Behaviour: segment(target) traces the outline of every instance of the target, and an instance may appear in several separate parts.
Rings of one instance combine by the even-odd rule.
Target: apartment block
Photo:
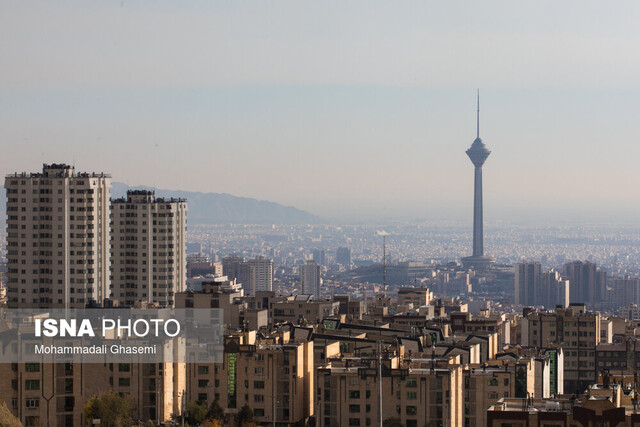
[[[570,297],[572,302],[586,304],[591,308],[599,308],[601,303],[606,300],[606,272],[600,270],[594,263],[587,261],[574,261],[564,265],[562,274],[570,283]]]
[[[139,190],[129,190],[126,198],[112,200],[112,230],[111,253],[112,264],[111,289],[111,299],[120,306],[131,307],[138,303],[148,303],[163,307],[170,307],[174,305],[176,293],[186,290],[186,246],[187,202],[182,199],[173,199],[156,198],[153,191]]]
[[[109,297],[110,237],[110,200],[111,177],[103,173],[92,173],[76,172],[73,167],[63,164],[44,164],[41,173],[16,173],[6,176],[4,185],[7,193],[7,256],[8,260],[7,287],[8,306],[26,308],[49,308],[82,307],[89,305],[100,305]]]
[[[463,381],[462,367],[458,365],[423,367],[404,367],[394,357],[382,359],[381,380],[380,384],[376,357],[368,359],[361,358],[352,362],[347,359],[340,362],[333,362],[326,366],[318,369],[317,425],[324,427],[337,426],[357,426],[380,425],[379,408],[379,387],[382,387],[381,412],[383,421],[390,418],[398,418],[403,425],[410,427],[423,426],[426,420],[437,426],[456,426],[463,425]]]
[[[313,295],[317,300],[320,296],[320,290],[322,282],[320,265],[319,265],[314,261],[307,261],[307,263],[300,266],[300,275],[302,291],[302,294]]]
[[[620,309],[618,308],[632,304],[640,305],[640,278],[622,277],[624,278],[614,278],[609,281],[609,283],[612,289],[607,295],[608,308],[614,311]]]
[[[515,302],[517,305],[532,306],[540,306],[550,309],[559,305],[566,306],[569,304],[570,290],[570,281],[562,278],[559,273],[553,270],[543,272],[539,262],[532,261],[516,264],[514,269],[515,273],[514,277],[515,285]]]
[[[313,343],[291,341],[287,332],[277,339],[257,340],[255,331],[227,337],[224,352],[224,362],[219,364],[206,364],[194,363],[188,365],[186,389],[188,401],[197,400],[210,404],[216,399],[226,413],[234,414],[245,405],[252,408],[256,422],[263,425],[274,423],[278,425],[287,425],[307,421],[314,413],[313,397],[314,387]]]
[[[0,395],[11,411],[26,426],[54,425],[61,426],[84,426],[89,420],[84,419],[84,406],[91,397],[113,391],[135,402],[134,417],[141,420],[149,420],[157,423],[169,420],[172,414],[178,414],[182,412],[181,392],[185,387],[185,364],[175,363],[34,363],[14,363],[12,364],[0,364]]]
[[[272,312],[272,319],[274,323],[283,322],[292,322],[293,324],[312,325],[320,322],[325,318],[338,315],[340,310],[340,303],[336,301],[330,301],[312,300],[310,295],[299,295],[289,297],[285,300],[279,301],[271,304]]]
[[[433,297],[433,293],[430,289],[426,288],[421,288],[403,287],[398,290],[398,296],[397,301],[398,305],[406,305],[410,303],[416,308],[423,306],[429,305]]]
[[[273,260],[260,256],[247,261],[243,258],[236,255],[225,256],[222,260],[223,272],[229,279],[235,279],[242,284],[247,295],[255,295],[257,292],[273,290]]]
[[[601,317],[600,313],[587,311],[585,304],[571,304],[567,309],[558,308],[554,311],[533,311],[525,314],[521,321],[523,346],[546,347],[553,345],[561,345],[564,351],[564,392],[569,393],[580,393],[596,381],[596,349],[601,340]]]

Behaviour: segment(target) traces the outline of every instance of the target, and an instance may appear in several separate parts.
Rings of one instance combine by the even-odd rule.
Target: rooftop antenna
[[[477,89],[477,138],[479,138],[479,123],[480,125],[479,118],[479,89]]]

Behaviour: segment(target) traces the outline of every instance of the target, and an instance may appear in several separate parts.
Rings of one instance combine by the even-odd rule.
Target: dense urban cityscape
[[[189,200],[165,197],[147,189],[128,189],[126,197],[111,197],[112,176],[103,172],[79,172],[65,164],[44,164],[41,172],[16,172],[6,176],[6,231],[2,236],[3,348],[26,348],[13,362],[0,364],[0,396],[5,403],[2,425],[80,425],[91,424],[206,425],[435,426],[580,425],[633,425],[637,422],[640,302],[637,233],[600,226],[488,226],[485,253],[481,164],[476,162],[472,256],[460,257],[470,250],[469,230],[457,223],[327,225],[188,224]],[[212,341],[177,344],[167,337],[163,345],[185,346],[182,359],[173,350],[154,363],[131,359],[131,363],[89,363],[90,358],[30,363],[28,348],[38,348],[38,333],[30,335],[16,309],[48,309],[52,319],[56,309],[93,309],[98,308],[139,309],[151,316],[155,308],[219,312],[218,326],[208,330]],[[202,346],[219,349],[217,361],[208,361]],[[103,337],[123,350],[121,335]],[[66,341],[58,352],[73,351],[77,341]],[[472,148],[488,153],[478,135]]]
[[[6,0],[0,4],[0,202],[0,427],[188,427],[640,427],[640,173],[638,57],[640,3],[631,1],[473,2],[349,0],[244,2],[211,0],[102,2]]]

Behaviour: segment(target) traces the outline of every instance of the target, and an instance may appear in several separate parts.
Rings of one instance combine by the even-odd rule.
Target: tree
[[[199,401],[192,401],[187,404],[186,411],[186,418],[187,422],[191,425],[197,425],[204,421],[207,416],[207,412],[208,412],[206,404]]]
[[[219,404],[218,400],[217,399],[212,402],[207,415],[207,419],[216,420],[224,420],[224,411]]]
[[[115,427],[123,427],[132,425],[132,421],[131,414],[135,407],[134,402],[129,398],[123,397],[113,392],[110,392],[99,396],[95,395],[89,399],[84,408],[86,421],[90,422],[94,419],[100,419],[102,424]]]
[[[253,425],[254,421],[254,416],[253,411],[249,406],[245,404],[241,409],[238,414],[237,417],[237,424],[240,426],[246,426]]]
[[[399,418],[388,418],[383,421],[383,427],[404,427],[404,425]]]

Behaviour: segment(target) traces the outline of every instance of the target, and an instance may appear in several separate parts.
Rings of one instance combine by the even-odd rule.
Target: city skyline
[[[640,172],[634,162],[640,152],[638,56],[640,4],[627,0],[606,6],[593,0],[527,3],[352,0],[250,2],[194,1],[41,2],[9,0],[0,6],[0,172],[5,174],[0,197],[0,426],[150,425],[233,426],[400,426],[635,425],[639,423],[640,305]]]
[[[79,170],[104,170],[130,185],[233,194],[294,206],[331,220],[362,218],[457,218],[467,222],[472,191],[467,161],[461,153],[472,130],[475,87],[483,90],[483,132],[494,150],[491,170],[485,173],[485,221],[543,218],[630,221],[640,212],[640,189],[628,184],[637,181],[633,160],[638,152],[634,108],[640,98],[635,75],[640,63],[628,55],[637,40],[634,24],[640,7],[629,1],[603,13],[596,2],[553,4],[554,17],[542,7],[490,2],[481,6],[410,2],[401,6],[327,3],[323,5],[279,3],[251,7],[218,3],[196,3],[183,7],[161,2],[152,7],[142,4],[84,5],[65,3],[50,5],[10,2],[3,6],[1,51],[6,61],[0,85],[0,138],[14,145],[11,156],[0,158],[0,171],[33,170],[43,163],[75,163]]]

